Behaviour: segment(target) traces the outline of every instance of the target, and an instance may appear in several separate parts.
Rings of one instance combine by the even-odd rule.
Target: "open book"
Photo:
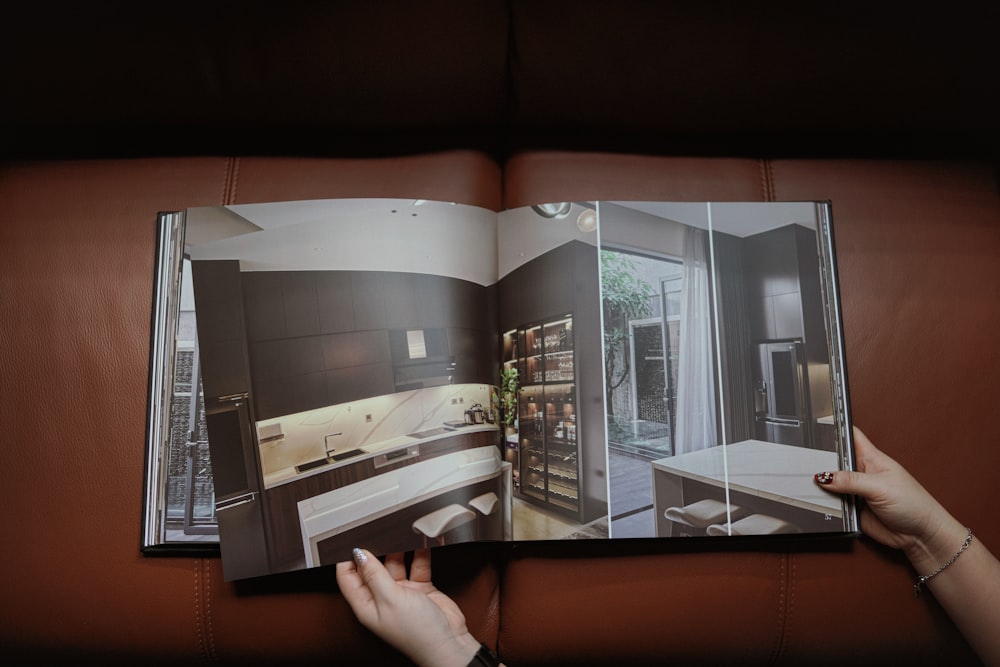
[[[658,538],[736,539],[745,537],[857,534],[854,501],[826,492],[812,481],[817,472],[853,468],[851,430],[829,203],[560,202],[501,211],[426,200],[336,199],[194,208],[160,215],[160,253],[154,315],[145,542],[146,551],[218,541],[227,581],[345,561],[357,545],[379,554],[463,541]]]

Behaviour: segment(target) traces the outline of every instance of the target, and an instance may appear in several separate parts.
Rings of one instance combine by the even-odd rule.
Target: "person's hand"
[[[355,549],[353,562],[341,562],[336,565],[336,578],[342,594],[362,624],[381,638],[402,652],[419,665],[447,667],[451,665],[466,667],[481,645],[468,631],[464,615],[456,604],[431,583],[431,559],[429,550],[415,550],[408,578],[403,554],[399,553],[386,556],[384,565],[368,551]]]
[[[865,502],[861,515],[861,530],[882,544],[903,550],[919,576],[914,589],[916,595],[925,583],[987,665],[1000,665],[1000,563],[995,556],[958,521],[897,462],[876,448],[860,430],[854,428],[857,471],[837,471],[816,474],[816,481],[829,491],[860,496]]]
[[[943,542],[940,550],[949,555],[964,539],[966,531],[928,491],[898,463],[875,446],[860,429],[854,427],[854,436],[857,471],[839,471],[816,474],[816,481],[828,490],[839,493],[856,495],[865,500],[860,519],[862,532],[884,545],[903,550],[915,565],[929,557],[929,562],[935,562],[938,557],[935,542]]]

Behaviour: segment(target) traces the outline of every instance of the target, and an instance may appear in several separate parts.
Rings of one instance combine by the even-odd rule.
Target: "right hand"
[[[336,577],[342,594],[362,624],[421,666],[450,667],[466,667],[481,645],[468,631],[464,615],[454,601],[436,588],[431,581],[431,558],[429,550],[415,550],[408,577],[403,553],[386,555],[384,565],[367,550],[356,549],[353,560],[336,564]]]
[[[912,561],[924,558],[938,539],[948,545],[945,550],[962,543],[966,531],[928,491],[897,462],[877,448],[860,429],[854,427],[854,436],[857,471],[837,471],[830,473],[832,480],[820,485],[833,492],[860,496],[865,502],[861,515],[861,530],[883,545],[903,550]],[[817,475],[818,483],[822,476]]]

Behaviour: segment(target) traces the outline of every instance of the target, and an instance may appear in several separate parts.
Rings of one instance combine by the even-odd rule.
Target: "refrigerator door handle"
[[[787,419],[772,417],[766,417],[761,420],[765,423],[786,426],[793,426],[798,427],[802,426],[803,421],[795,419]]]
[[[252,502],[256,499],[256,492],[249,492],[233,498],[217,502],[215,508],[217,513],[234,507]]]

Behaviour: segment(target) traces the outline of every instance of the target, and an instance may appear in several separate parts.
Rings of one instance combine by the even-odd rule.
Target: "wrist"
[[[926,531],[924,535],[914,538],[912,542],[904,547],[903,551],[918,575],[924,575],[928,574],[952,557],[965,540],[968,533],[968,528],[949,515],[945,515],[934,527]]]
[[[417,660],[418,664],[428,667],[467,667],[480,648],[481,643],[466,631],[464,634],[455,636],[452,640],[437,645],[431,653],[423,660]]]

